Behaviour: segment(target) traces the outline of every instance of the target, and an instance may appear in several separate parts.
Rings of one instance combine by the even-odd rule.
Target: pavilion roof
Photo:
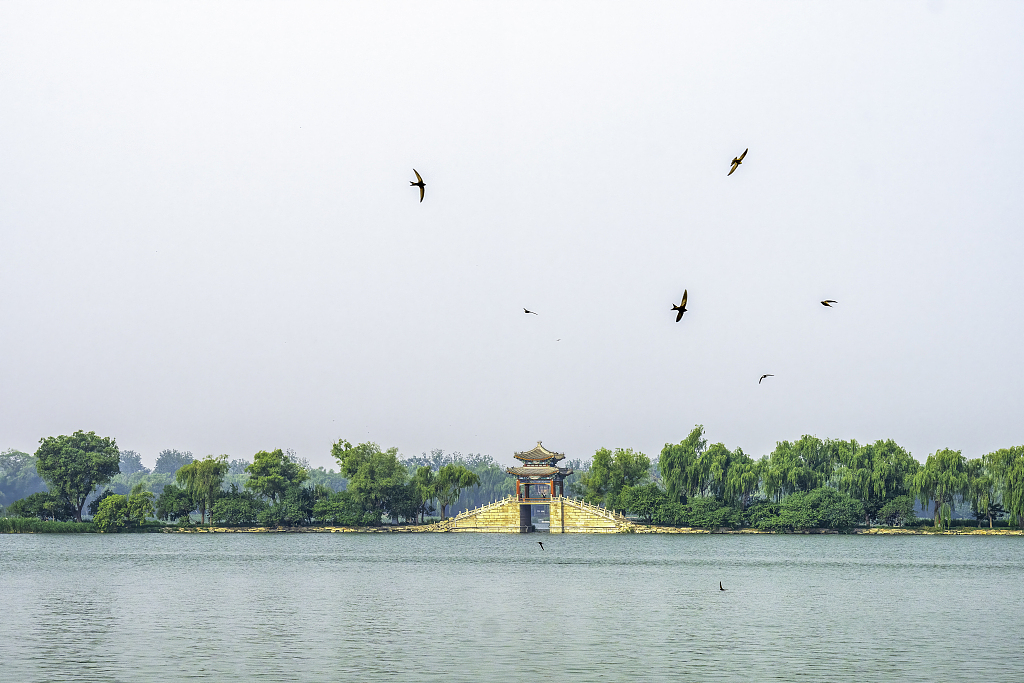
[[[564,454],[550,451],[543,447],[542,443],[538,441],[536,446],[531,450],[524,452],[515,453],[513,457],[525,462],[552,461],[552,462],[564,459]]]
[[[510,467],[506,469],[506,473],[516,476],[547,477],[558,475],[566,476],[573,473],[570,468],[560,468],[553,466],[535,466]]]

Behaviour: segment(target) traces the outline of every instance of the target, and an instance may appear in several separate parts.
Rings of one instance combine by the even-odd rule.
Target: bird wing
[[[748,151],[748,149],[745,149],[743,153],[739,156],[739,160],[742,161]]]
[[[676,318],[676,322],[679,322],[681,319],[683,315],[683,312],[680,308]]]
[[[739,164],[738,163],[734,161],[730,170],[727,176],[730,176],[737,169]]]
[[[424,198],[425,189],[423,185],[420,185],[419,188],[420,196],[420,200],[418,201],[422,202]]]
[[[423,182],[421,176],[416,169],[413,169],[415,174],[417,178],[417,181],[421,183]]]
[[[687,291],[685,288],[681,303],[681,307],[685,308],[687,300]]]

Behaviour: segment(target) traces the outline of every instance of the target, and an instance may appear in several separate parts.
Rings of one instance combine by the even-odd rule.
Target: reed
[[[0,517],[0,533],[95,533],[95,526],[90,522],[65,522],[14,517]]]

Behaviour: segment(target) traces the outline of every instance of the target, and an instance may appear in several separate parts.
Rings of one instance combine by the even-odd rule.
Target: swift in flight
[[[837,301],[833,300],[824,300],[820,302],[823,306],[829,307],[833,307],[830,305],[834,303],[838,303]]]
[[[775,376],[772,374],[763,374],[759,379],[758,383],[759,385],[764,378]]]
[[[682,297],[681,303],[678,305],[672,305],[671,310],[678,311],[676,322],[679,322],[686,311],[687,297],[687,290],[684,289],[684,293]]]
[[[413,169],[415,174],[417,178],[417,182],[410,181],[410,185],[415,186],[419,188],[420,198],[419,202],[423,202],[425,191],[425,184],[421,176],[416,169]]]
[[[745,149],[743,153],[739,156],[734,158],[731,163],[731,168],[727,176],[732,174],[742,163],[742,161],[746,154],[749,149]]]

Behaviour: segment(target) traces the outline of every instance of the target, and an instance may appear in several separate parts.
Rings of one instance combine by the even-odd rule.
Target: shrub
[[[911,496],[905,495],[891,499],[884,504],[877,514],[877,520],[881,523],[890,526],[906,526],[912,524],[917,518],[914,499]]]
[[[100,532],[116,532],[131,527],[141,527],[147,516],[153,514],[154,510],[152,502],[154,497],[152,493],[142,489],[142,485],[137,485],[129,496],[117,494],[104,497],[100,502],[92,521]]]
[[[673,501],[663,503],[655,512],[652,519],[654,524],[665,526],[686,526],[688,521],[688,510],[686,506],[678,502]]]
[[[128,497],[120,494],[115,494],[103,498],[99,505],[96,513],[93,517],[93,522],[99,531],[104,533],[121,531],[128,524]]]
[[[270,506],[261,511],[257,515],[257,520],[260,525],[267,527],[288,525],[287,526],[300,525],[305,520],[305,516],[301,509],[292,501],[286,500]]]
[[[240,490],[236,485],[232,484],[230,491],[223,493],[216,501],[211,512],[211,519],[219,523],[231,525],[253,525],[257,523],[259,514],[267,509],[267,504],[248,491]]]
[[[337,492],[326,498],[319,500],[314,507],[313,514],[316,521],[325,524],[348,526],[372,526],[380,524],[380,514],[375,511],[365,511],[353,493],[348,490]]]
[[[779,506],[775,515],[762,514],[756,525],[759,529],[781,531],[791,531],[815,528],[827,528],[841,530],[848,530],[857,524],[864,514],[862,503],[848,495],[830,488],[819,488],[808,492],[799,492],[788,495]]]
[[[712,497],[696,497],[690,499],[686,505],[676,502],[665,502],[660,505],[653,515],[653,522],[660,525],[675,526],[685,526],[712,529],[724,527],[739,527],[743,520],[742,512],[738,509],[723,503]]]
[[[15,517],[34,518],[41,520],[66,521],[73,521],[76,517],[74,508],[65,500],[55,494],[48,492],[37,492],[14,502],[7,508],[7,514]]]
[[[628,511],[636,514],[650,523],[658,509],[662,505],[668,500],[666,493],[660,489],[655,482],[640,486],[624,486],[619,496],[619,504]]]
[[[156,516],[160,519],[171,521],[176,521],[189,516],[197,507],[196,503],[191,495],[184,489],[168,483],[163,488],[156,502]]]

